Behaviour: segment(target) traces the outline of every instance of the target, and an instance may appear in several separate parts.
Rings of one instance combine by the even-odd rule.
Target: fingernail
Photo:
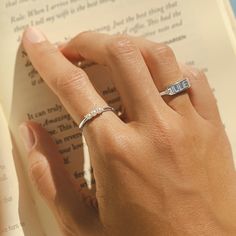
[[[36,142],[33,132],[25,123],[24,123],[19,126],[19,132],[22,139],[24,145],[27,152],[30,152],[34,146]]]
[[[46,40],[45,36],[36,28],[32,27],[30,27],[26,30],[25,35],[25,37],[32,43],[38,43],[42,42]]]

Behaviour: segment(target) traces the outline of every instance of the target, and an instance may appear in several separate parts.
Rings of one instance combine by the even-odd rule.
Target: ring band
[[[107,106],[109,107],[103,107],[105,108],[99,107],[95,108],[90,112],[86,115],[84,117],[82,121],[80,122],[79,127],[81,129],[85,126],[87,122],[96,117],[102,114],[102,113],[110,111],[115,112],[115,109],[111,107]]]
[[[165,90],[161,92],[160,93],[161,96],[167,96],[165,95],[171,96],[181,93],[185,91],[191,87],[190,81],[188,79],[184,79],[184,80],[177,82],[167,87],[166,90]]]

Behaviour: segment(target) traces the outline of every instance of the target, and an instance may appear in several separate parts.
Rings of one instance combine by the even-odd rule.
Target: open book
[[[236,65],[236,45],[234,25],[229,16],[229,3],[225,0],[147,0],[69,0],[8,0],[0,2],[0,30],[1,40],[0,49],[1,55],[0,74],[0,168],[0,235],[9,236],[23,236],[61,235],[56,223],[46,205],[37,194],[27,176],[27,158],[18,134],[18,125],[27,120],[33,120],[41,123],[52,136],[63,156],[65,167],[83,191],[93,194],[91,186],[94,182],[87,150],[80,131],[59,101],[47,87],[32,66],[20,45],[22,32],[28,26],[37,26],[44,32],[52,42],[62,42],[85,30],[94,30],[107,33],[125,33],[138,36],[143,36],[155,41],[168,43],[174,50],[179,60],[184,63],[203,69],[207,75],[218,101],[223,120],[233,148],[234,156],[236,156],[236,112],[232,104],[236,97],[235,89]],[[120,104],[119,95],[109,79],[109,75],[105,70],[96,66],[88,66],[86,70],[95,86],[112,107],[119,108]]]

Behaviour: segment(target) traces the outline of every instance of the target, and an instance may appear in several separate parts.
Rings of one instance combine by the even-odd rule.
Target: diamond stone
[[[97,107],[97,114],[101,114],[103,111],[103,109],[99,107],[98,109]]]
[[[97,115],[97,111],[95,110],[94,109],[91,113],[92,117],[95,117]]]
[[[173,95],[178,94],[186,90],[191,87],[189,82],[186,78],[185,80],[179,82],[175,84],[174,84],[167,88],[167,94],[169,95]]]
[[[92,118],[92,114],[90,113],[86,115],[85,118],[90,119]]]

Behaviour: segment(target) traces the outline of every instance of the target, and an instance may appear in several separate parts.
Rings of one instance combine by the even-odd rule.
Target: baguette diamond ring
[[[81,130],[84,127],[87,122],[100,115],[105,112],[106,112],[110,111],[115,112],[115,109],[111,107],[107,106],[109,107],[103,107],[105,108],[99,107],[95,108],[90,112],[86,115],[84,117],[82,121],[80,122],[79,127]]]
[[[188,79],[184,79],[184,80],[177,82],[167,87],[166,90],[165,90],[161,92],[160,93],[161,96],[167,96],[165,95],[171,96],[181,93],[185,91],[191,87],[190,81]]]

